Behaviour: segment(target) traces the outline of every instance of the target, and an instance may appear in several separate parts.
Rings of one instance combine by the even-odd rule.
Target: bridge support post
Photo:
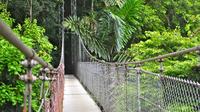
[[[26,83],[26,89],[24,93],[24,105],[23,112],[26,112],[26,106],[27,94],[28,96],[28,112],[30,112],[33,110],[31,109],[32,103],[32,95],[31,97],[32,89],[32,83],[36,80],[38,79],[36,77],[32,75],[32,69],[37,63],[37,62],[31,59],[28,59],[24,61],[21,63],[24,67],[28,68],[27,69],[27,73],[25,75],[21,75],[20,78],[22,80]]]
[[[137,112],[141,112],[141,107],[140,94],[140,82],[141,78],[140,80],[142,73],[140,67],[142,65],[138,64],[136,66],[136,79],[137,93]]]
[[[163,100],[160,100],[160,104],[158,106],[161,112],[164,110],[162,108],[166,105],[165,102],[164,95],[165,93],[164,92],[159,95],[161,95],[161,99]],[[160,64],[160,69],[159,67],[160,74],[160,78],[162,77],[164,70],[164,63],[163,65],[164,59],[160,58],[162,59],[159,59],[158,61]],[[162,81],[160,80],[159,85],[160,91],[165,91],[163,87],[165,86],[163,84],[162,86]]]

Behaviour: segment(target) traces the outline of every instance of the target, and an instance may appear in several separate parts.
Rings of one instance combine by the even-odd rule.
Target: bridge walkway
[[[83,87],[76,77],[72,75],[67,75],[65,76],[65,80],[64,97],[63,108],[63,112],[101,112],[101,110],[99,108],[90,96]]]

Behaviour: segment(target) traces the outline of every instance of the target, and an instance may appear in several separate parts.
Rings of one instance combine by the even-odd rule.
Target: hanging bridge
[[[107,112],[200,112],[200,84],[197,82],[163,75],[164,67],[163,61],[168,58],[174,57],[191,53],[199,53],[200,49],[200,46],[195,47],[180,51],[158,56],[158,57],[151,58],[139,61],[123,63],[111,63],[100,60],[91,55],[82,42],[81,38],[77,38],[72,40],[76,46],[73,49],[73,58],[75,69],[75,75],[64,75],[64,36],[62,39],[62,49],[60,63],[58,67],[54,68],[51,64],[47,63],[39,57],[37,55],[35,51],[29,48],[21,42],[11,30],[0,20],[0,34],[13,45],[17,48],[26,56],[26,60],[21,63],[27,68],[27,74],[19,77],[19,79],[25,81],[26,87],[24,94],[24,103],[23,112],[31,112],[31,108],[32,100],[31,96],[32,90],[32,85],[35,80],[42,80],[41,89],[41,103],[38,112],[44,111],[47,112],[98,112]],[[156,73],[142,69],[143,64],[157,61],[160,73]],[[31,69],[37,63],[42,65],[41,76],[37,77],[33,75]],[[45,82],[49,82],[50,87],[46,88],[44,85]],[[48,93],[50,93],[50,98],[46,98]]]

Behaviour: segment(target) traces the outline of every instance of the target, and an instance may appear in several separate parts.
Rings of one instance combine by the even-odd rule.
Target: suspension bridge
[[[38,112],[44,111],[47,112],[115,112],[200,112],[200,84],[197,82],[163,75],[164,67],[163,62],[168,58],[174,57],[191,53],[199,53],[200,49],[200,46],[198,46],[180,51],[167,54],[139,61],[122,63],[111,63],[100,60],[91,55],[82,42],[81,38],[74,39],[72,42],[77,43],[74,49],[73,54],[75,55],[74,59],[75,65],[75,75],[64,75],[64,37],[62,39],[62,47],[59,67],[55,68],[50,64],[46,62],[37,56],[36,52],[28,47],[20,41],[7,25],[0,21],[0,35],[1,35],[14,46],[20,50],[27,58],[22,63],[26,69],[27,68],[26,75],[22,75],[18,78],[26,83],[26,88],[24,94],[24,103],[23,112],[32,112],[32,99],[31,95],[32,91],[32,85],[35,80],[42,80],[41,89],[41,103]],[[159,66],[159,73],[156,73],[142,69],[143,64],[150,62],[157,62]],[[36,64],[40,64],[42,66],[41,71],[41,76],[37,77],[32,74],[32,69]],[[48,81],[50,85],[48,89],[44,85]],[[46,98],[48,93],[50,93],[50,97]]]

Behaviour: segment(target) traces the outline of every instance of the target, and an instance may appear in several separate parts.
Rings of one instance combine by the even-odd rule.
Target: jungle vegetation
[[[67,17],[63,24],[65,27],[80,36],[91,53],[99,59],[111,62],[124,62],[140,60],[160,55],[185,49],[196,46],[200,44],[200,0],[81,0],[77,0],[77,15],[73,16]],[[59,47],[60,29],[62,27],[61,20],[61,10],[62,0],[33,0],[33,21],[29,20],[30,0],[0,0],[0,18],[7,23],[20,38],[29,46],[35,49],[40,56],[47,61],[50,62],[58,57],[59,51],[53,50],[57,47]],[[25,73],[25,71],[20,63],[25,57],[14,47],[0,37],[0,110],[8,110],[5,112],[20,111],[23,104],[23,96],[24,86],[23,82],[16,80],[19,75]],[[192,53],[190,54],[168,59],[164,63],[165,69],[164,74],[172,76],[195,80],[200,82],[200,70],[199,61],[197,53]],[[39,101],[39,82],[34,83],[33,102],[33,110],[37,110]],[[159,63],[154,62],[143,65],[143,68],[151,71],[158,72]],[[37,75],[38,68],[37,66],[33,73]],[[9,54],[20,54],[14,56]]]
[[[95,1],[95,0],[91,3],[89,8],[85,8],[78,16],[73,16],[66,18],[65,22],[63,23],[66,28],[70,29],[78,34],[86,45],[89,50],[100,59],[112,62],[118,61],[119,62],[136,61],[144,59],[185,49],[196,46],[200,44],[200,2],[192,0],[101,0]],[[165,68],[164,74],[189,79],[200,81],[199,72],[199,64],[198,54],[194,53],[165,60],[164,64]],[[159,71],[158,66],[159,68],[159,63],[151,62],[142,67],[155,72]]]

